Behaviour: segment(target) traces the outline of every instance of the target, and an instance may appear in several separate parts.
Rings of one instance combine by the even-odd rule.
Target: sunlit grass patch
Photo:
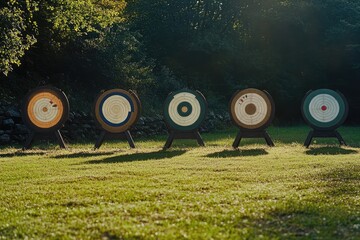
[[[267,147],[262,139],[244,140],[238,150],[230,148],[236,134],[236,128],[222,132],[202,135],[208,147],[197,147],[196,142],[189,140],[178,140],[174,142],[174,147],[166,151],[162,150],[166,137],[135,139],[138,148],[131,150],[125,141],[107,141],[100,150],[93,151],[93,143],[69,144],[69,150],[60,150],[54,145],[35,145],[34,150],[24,152],[14,148],[4,148],[0,150],[0,239],[26,238],[123,239],[173,239],[178,238],[257,239],[262,237],[266,239],[312,238],[325,239],[359,239],[360,209],[359,187],[360,177],[359,128],[344,128],[340,130],[351,147],[340,147],[331,139],[320,140],[308,150],[302,146],[308,130],[304,127],[272,128],[268,131],[278,145],[274,148]]]

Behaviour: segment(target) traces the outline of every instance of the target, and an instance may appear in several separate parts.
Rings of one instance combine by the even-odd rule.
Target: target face
[[[263,91],[256,89],[251,88],[240,91],[235,94],[230,102],[230,114],[232,119],[235,124],[242,128],[247,129],[258,129],[267,127],[271,122],[275,112],[275,105],[270,95]]]
[[[139,99],[135,93],[130,92],[120,89],[113,89],[103,93],[99,95],[95,102],[95,107],[94,112],[95,118],[100,127],[107,131],[111,133],[119,133],[127,131],[128,129],[136,123],[140,115],[140,108],[141,108]]]
[[[24,122],[31,128],[36,131],[43,132],[48,131],[52,131],[60,129],[63,125],[67,119],[69,114],[69,104],[66,95],[60,90],[56,88],[50,87],[41,87],[33,90],[27,95],[24,102],[22,111]]]
[[[176,130],[183,131],[191,131],[196,129],[200,127],[206,116],[207,109],[207,105],[206,100],[200,92],[186,89],[171,93],[167,98],[165,102],[164,110],[164,114],[165,120],[171,128]]]
[[[313,91],[307,94],[303,102],[302,111],[304,118],[308,124],[317,129],[334,129],[340,126],[346,119],[348,112],[348,107],[347,102],[343,95],[332,90],[326,89],[318,89],[320,90]]]

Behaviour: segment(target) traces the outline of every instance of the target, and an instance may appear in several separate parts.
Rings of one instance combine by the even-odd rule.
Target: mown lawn
[[[161,151],[165,138],[136,140],[137,150],[130,150],[125,142],[108,142],[98,151],[92,151],[92,144],[72,144],[69,150],[58,150],[56,145],[40,146],[31,151],[21,152],[14,148],[0,148],[0,239],[28,238],[39,239],[183,239],[340,239],[360,239],[360,127],[346,127],[339,130],[351,147],[340,148],[334,140],[320,140],[310,149],[305,149],[302,145],[308,131],[307,127],[290,127],[286,128],[271,128],[270,132],[277,146],[273,148],[266,147],[261,140],[248,140],[243,142],[240,150],[231,150],[231,145],[236,132],[230,130],[215,134],[205,134],[206,148],[198,148],[193,141],[177,141],[171,150]]]

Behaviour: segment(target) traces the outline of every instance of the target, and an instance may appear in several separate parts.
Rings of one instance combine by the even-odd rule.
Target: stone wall
[[[9,145],[18,143],[22,144],[25,140],[26,136],[29,132],[26,126],[23,125],[19,106],[10,103],[3,100],[0,104],[0,145]],[[83,112],[71,112],[69,118],[64,127],[61,131],[65,139],[69,142],[83,141],[85,140],[94,141],[99,133],[100,132],[95,123],[91,114]],[[155,115],[153,116],[141,117],[135,126],[131,130],[132,135],[135,137],[162,135],[167,135],[167,129],[165,124],[161,115]],[[210,112],[200,130],[202,132],[208,132],[225,128],[231,126],[231,122],[227,113],[217,114]]]

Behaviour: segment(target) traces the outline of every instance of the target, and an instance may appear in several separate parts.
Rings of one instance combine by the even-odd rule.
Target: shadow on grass
[[[359,152],[355,150],[341,148],[336,146],[332,147],[328,146],[330,147],[326,147],[312,148],[306,151],[306,154],[309,155],[342,155],[355,154]]]
[[[183,154],[187,151],[183,150],[180,150],[170,151],[159,150],[161,151],[146,153],[140,153],[128,154],[117,156],[107,158],[99,160],[93,160],[84,162],[83,164],[96,164],[113,163],[130,162],[137,161],[156,160],[165,159],[169,159]]]
[[[45,152],[28,152],[20,150],[15,152],[4,153],[0,154],[0,157],[12,157],[27,156],[44,155],[47,153]]]
[[[326,183],[325,188],[324,194],[332,198],[336,198],[345,195],[350,196],[357,197],[359,193],[360,171],[360,165],[348,164],[345,163],[342,167],[338,168],[334,168],[324,173],[320,174],[319,179],[325,183]]]
[[[269,212],[261,219],[251,219],[254,224],[256,235],[262,234],[271,238],[278,238],[282,236],[286,239],[359,239],[355,236],[359,236],[358,231],[354,226],[357,224],[357,216],[355,212],[347,211],[345,207],[337,206],[328,207],[324,204],[320,209],[321,203],[316,203],[296,201],[289,201],[284,204],[284,206],[279,205],[273,210]]]
[[[112,155],[116,152],[112,151],[114,152],[80,152],[67,154],[63,154],[50,157],[53,158],[57,158],[55,159],[66,158],[83,158],[90,157],[103,156],[107,156]]]
[[[217,152],[206,155],[206,157],[215,158],[228,158],[246,156],[255,156],[266,155],[269,153],[264,149],[253,149],[239,150],[235,149],[237,150],[224,150],[220,152]]]
[[[360,233],[358,229],[359,219],[358,211],[349,211],[349,209],[356,209],[359,191],[358,184],[360,180],[360,166],[349,163],[340,167],[334,168],[321,173],[316,177],[316,181],[310,181],[306,184],[311,188],[319,189],[318,192],[311,191],[308,196],[301,200],[293,199],[276,206],[261,219],[255,219],[256,226],[263,226],[257,231],[264,231],[260,234],[276,237],[280,235],[285,236],[285,239],[299,238],[310,239],[360,239]]]

